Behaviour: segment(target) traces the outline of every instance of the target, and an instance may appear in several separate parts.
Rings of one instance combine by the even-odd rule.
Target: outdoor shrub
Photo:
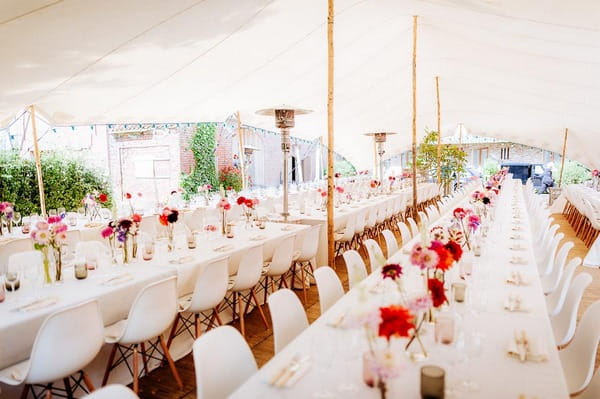
[[[236,191],[241,191],[243,186],[242,181],[241,170],[233,166],[226,166],[219,169],[219,185],[226,189],[231,188]]]
[[[216,124],[212,123],[200,124],[191,140],[188,148],[193,154],[195,161],[195,165],[190,173],[182,175],[180,184],[184,191],[184,198],[188,199],[197,193],[198,188],[206,184],[210,184],[215,191],[218,188],[215,162],[215,154],[216,142],[215,138],[216,130]]]

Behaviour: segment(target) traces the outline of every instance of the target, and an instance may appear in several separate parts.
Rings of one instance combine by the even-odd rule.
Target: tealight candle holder
[[[434,332],[436,342],[448,345],[452,344],[454,340],[454,336],[455,324],[454,319],[449,315],[438,315],[435,321],[435,325]]]
[[[152,260],[154,253],[154,243],[152,242],[146,242],[143,247],[142,256],[143,260],[147,261]]]
[[[421,367],[421,399],[444,399],[445,383],[445,371],[441,367],[428,365]]]
[[[187,245],[188,249],[195,249],[196,247],[196,236],[193,234],[192,234],[187,237]]]
[[[74,270],[75,278],[79,280],[87,279],[88,275],[88,269],[87,265],[85,261],[81,262],[76,262],[74,266]]]
[[[452,284],[452,288],[454,299],[455,302],[462,303],[465,299],[466,285],[467,284],[458,282]]]

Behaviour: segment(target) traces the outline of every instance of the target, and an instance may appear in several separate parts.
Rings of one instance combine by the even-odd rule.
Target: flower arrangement
[[[394,176],[390,176],[388,177],[389,187],[389,191],[391,192],[393,191],[393,187],[396,181],[396,177]]]
[[[594,169],[591,173],[592,177],[592,188],[599,190],[600,182],[600,172],[598,169]]]
[[[255,207],[259,204],[259,200],[256,198],[247,198],[243,196],[239,196],[236,201],[239,206],[242,206],[246,220],[246,224],[251,226],[251,221]]]
[[[204,199],[205,203],[205,206],[208,206],[209,202],[209,197],[211,189],[212,191],[213,186],[210,184],[205,184],[203,185],[198,187],[198,193],[202,195]]]
[[[178,220],[179,216],[179,212],[177,209],[173,209],[165,206],[161,215],[159,215],[159,223],[167,228],[168,238],[169,241],[168,246],[168,250],[171,251],[173,250],[173,233],[174,225]]]
[[[132,214],[136,213],[135,212],[135,208],[134,203],[135,202],[134,195],[128,192],[126,192],[124,196],[127,201],[130,208]],[[139,192],[136,195],[137,198],[141,198],[143,193]]]
[[[100,218],[98,203],[102,204],[106,204],[109,199],[107,194],[103,193],[98,194],[96,193],[87,193],[82,200],[82,204],[84,205],[85,215],[90,217],[90,220],[94,220],[96,218]]]
[[[471,234],[475,232],[479,227],[481,223],[481,218],[470,209],[458,208],[454,208],[453,214],[456,224],[460,226],[463,234],[465,245],[471,250],[470,239]]]
[[[372,179],[369,184],[370,188],[376,190],[381,184],[381,182],[380,181],[376,179]]]
[[[131,236],[132,242],[132,257],[135,258],[137,254],[137,236],[139,232],[139,226],[142,219],[141,215],[135,213],[130,217],[121,219],[117,222],[111,221],[105,228],[101,230],[101,236],[104,238],[109,240],[111,249],[114,254],[114,249],[117,245],[122,246],[124,255],[123,261],[126,265],[130,261],[129,252],[128,240]]]
[[[49,216],[46,221],[41,221],[37,222],[36,227],[30,234],[34,244],[34,248],[42,252],[43,258],[44,279],[46,283],[51,283],[49,250],[52,250],[55,263],[55,281],[62,281],[62,258],[61,247],[66,244],[68,226],[62,220],[60,216]]]
[[[231,205],[227,199],[223,188],[221,185],[220,189],[221,197],[219,201],[216,206],[221,212],[222,216],[221,222],[221,231],[222,235],[226,235],[227,215],[227,211],[231,209]]]
[[[0,202],[0,215],[6,222],[8,234],[12,233],[12,226],[14,215],[14,207],[12,203],[8,202]],[[3,235],[2,224],[3,226],[2,220],[0,220],[0,236]]]

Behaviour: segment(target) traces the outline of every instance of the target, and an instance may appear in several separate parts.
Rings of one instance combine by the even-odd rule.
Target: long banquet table
[[[302,233],[307,230],[308,226],[292,224],[268,223],[263,231],[257,228],[246,229],[241,222],[235,228],[235,239],[227,239],[216,234],[211,238],[203,233],[199,235],[196,249],[190,250],[186,249],[161,256],[157,255],[151,262],[137,261],[127,265],[101,267],[96,271],[92,271],[86,280],[75,280],[72,266],[64,269],[65,283],[58,285],[38,287],[36,295],[42,298],[51,297],[56,299],[56,303],[41,309],[23,312],[14,309],[32,299],[33,289],[26,284],[14,294],[7,292],[7,298],[0,306],[0,369],[10,366],[28,358],[37,332],[44,319],[58,310],[89,299],[98,299],[105,326],[126,318],[135,297],[141,289],[151,283],[176,275],[178,280],[178,294],[182,296],[193,291],[197,277],[210,261],[229,256],[229,270],[231,275],[236,273],[243,251],[251,247],[259,245],[263,246],[263,260],[270,260],[275,249],[283,239],[292,235],[297,236],[296,249],[301,245]],[[99,386],[107,360],[109,347],[105,345],[100,354],[87,369],[95,385]],[[190,352],[193,340],[187,334],[182,334],[173,343],[170,351],[176,360]],[[123,364],[112,373],[109,382],[129,383],[131,380]],[[17,397],[19,389],[1,384],[1,397]],[[105,285],[106,280],[121,275],[125,277],[115,285]],[[232,319],[229,310],[224,308],[222,318],[225,323]],[[226,244],[229,245],[223,250],[214,250]],[[259,301],[264,297],[259,295]]]
[[[569,398],[568,392],[546,308],[532,248],[532,241],[521,185],[512,180],[503,182],[503,190],[498,200],[495,218],[482,249],[482,255],[475,258],[472,275],[467,278],[467,301],[462,304],[452,303],[446,311],[455,316],[458,325],[455,345],[447,346],[435,343],[433,336],[433,326],[427,326],[422,338],[430,357],[423,362],[412,362],[404,353],[405,339],[395,341],[392,346],[396,354],[402,358],[403,368],[399,377],[391,381],[388,397],[420,398],[420,366],[430,364],[441,366],[446,370],[447,397],[508,398]],[[368,301],[383,301],[382,297],[372,292],[381,282],[380,271],[376,271],[346,295],[271,360],[233,394],[233,398],[270,398],[333,397],[378,398],[380,392],[363,384],[361,355],[368,349],[362,330],[338,328],[331,326],[362,305],[368,296]],[[515,330],[526,330],[531,338],[547,351],[548,359],[543,363],[523,362],[507,355],[507,348]],[[303,358],[310,355],[311,369],[290,388],[275,388],[267,382],[293,358]],[[419,271],[408,263],[408,251],[419,238],[415,238],[387,261],[403,265],[408,290],[419,281]],[[511,294],[519,294],[530,312],[509,312],[503,308],[505,300]],[[505,283],[512,270],[520,270],[529,282],[527,286],[515,286]],[[470,377],[480,387],[474,392],[461,392],[461,380]],[[513,230],[513,206],[520,211],[520,231]],[[447,276],[448,285],[459,278],[456,265]],[[436,223],[446,225],[451,217],[451,209]],[[515,256],[520,257],[523,264],[511,264]],[[518,241],[524,250],[511,250]],[[518,234],[522,240],[510,239]]]

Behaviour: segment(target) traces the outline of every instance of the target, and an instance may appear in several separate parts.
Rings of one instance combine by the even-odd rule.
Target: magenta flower
[[[108,226],[101,230],[101,235],[103,238],[107,238],[111,236],[114,232],[114,230],[112,227]]]

